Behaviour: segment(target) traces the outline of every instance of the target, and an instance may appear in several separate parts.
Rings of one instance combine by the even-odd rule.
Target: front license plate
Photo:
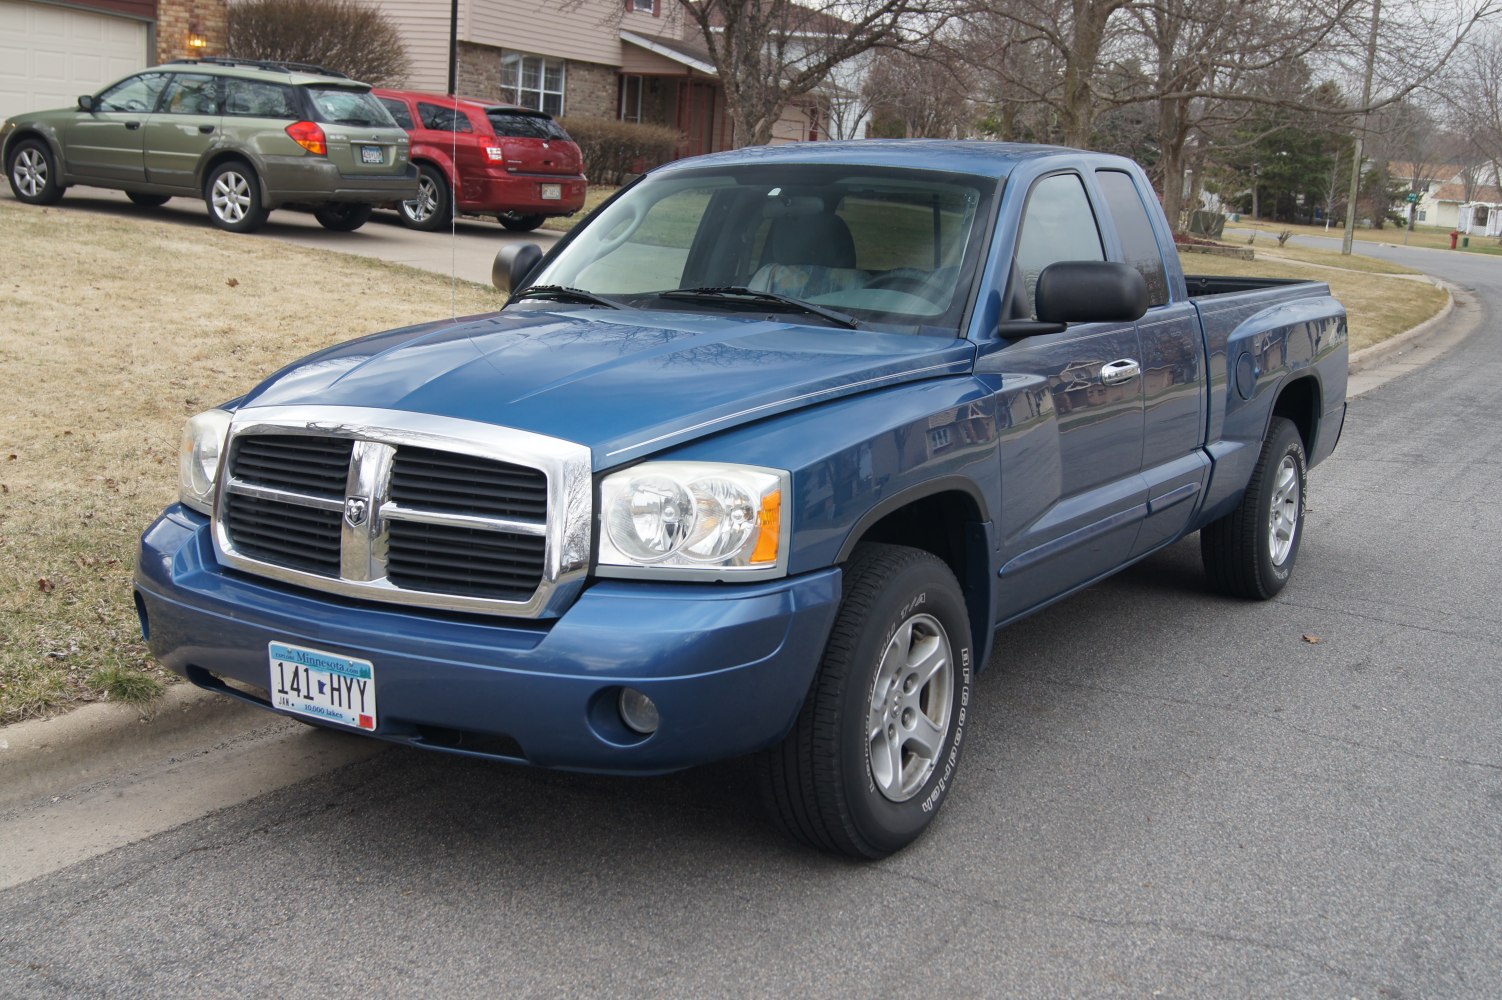
[[[557,184],[541,184],[541,198],[544,200],[561,200],[561,185]]]
[[[360,147],[361,162],[364,164],[383,164],[383,150],[378,146],[365,145]]]
[[[327,652],[273,641],[269,645],[271,701],[276,708],[323,721],[334,722],[365,730],[375,730],[377,722],[375,685],[372,662]]]

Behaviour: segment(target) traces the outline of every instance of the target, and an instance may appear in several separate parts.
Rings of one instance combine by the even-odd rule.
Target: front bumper
[[[380,710],[375,737],[427,748],[574,770],[645,774],[660,773],[750,752],[777,742],[790,729],[812,681],[840,598],[840,574],[837,568],[757,585],[696,585],[603,581],[591,586],[563,616],[549,624],[429,613],[320,595],[225,569],[216,563],[206,517],[174,505],[144,535],[134,584],[144,632],[156,658],[194,683],[268,707],[269,642],[301,644],[373,662]],[[651,697],[660,711],[661,727],[647,738],[626,729],[615,711],[619,690],[627,685]]]

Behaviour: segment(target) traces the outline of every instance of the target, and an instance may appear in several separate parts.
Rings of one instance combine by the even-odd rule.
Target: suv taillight
[[[300,121],[287,126],[285,130],[292,139],[309,152],[318,155],[327,155],[327,147],[325,134],[318,124],[308,121]]]

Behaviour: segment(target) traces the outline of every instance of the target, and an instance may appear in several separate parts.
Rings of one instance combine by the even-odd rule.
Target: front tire
[[[435,231],[450,223],[452,216],[452,203],[450,187],[441,171],[428,164],[419,164],[418,192],[416,198],[398,203],[398,210],[402,223],[412,229],[423,231]]]
[[[964,738],[972,675],[971,633],[963,594],[948,567],[932,554],[908,547],[869,544],[859,547],[844,571],[842,600],[818,674],[794,726],[783,742],[762,754],[762,788],[772,820],[792,837],[818,849],[857,858],[879,859],[913,842],[931,823],[952,786]]]
[[[373,210],[372,205],[360,203],[332,203],[316,209],[314,213],[316,219],[323,227],[332,231],[348,232],[356,230],[363,226],[370,218]]]
[[[215,167],[206,180],[204,194],[210,220],[217,227],[231,232],[248,233],[257,230],[265,224],[269,211],[263,204],[258,180],[251,166],[241,161],[228,161]]]
[[[1307,480],[1307,463],[1302,439],[1295,425],[1286,418],[1274,417],[1243,499],[1235,510],[1201,530],[1201,559],[1212,587],[1225,595],[1265,600],[1278,594],[1290,579],[1301,541]]]
[[[23,203],[35,205],[50,205],[56,203],[62,196],[64,190],[56,164],[49,147],[41,139],[29,138],[18,143],[12,152],[6,165],[7,177],[14,196]]]
[[[497,219],[507,230],[517,232],[528,232],[538,229],[547,217],[540,214],[524,214],[513,212],[505,212],[498,215]]]

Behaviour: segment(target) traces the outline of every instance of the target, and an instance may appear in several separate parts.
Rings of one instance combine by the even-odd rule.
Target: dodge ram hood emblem
[[[346,498],[344,510],[344,519],[352,527],[360,527],[366,520],[369,513],[369,501],[366,497],[351,496]]]

